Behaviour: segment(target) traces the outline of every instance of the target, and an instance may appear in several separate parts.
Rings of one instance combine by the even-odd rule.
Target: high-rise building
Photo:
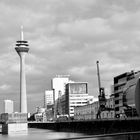
[[[52,81],[51,85],[52,83],[51,87],[52,85],[52,89],[54,93],[53,96],[54,94],[54,117],[55,119],[58,111],[57,110],[57,101],[59,97],[65,94],[65,86],[69,81],[69,75],[56,75],[56,77],[52,79],[51,83]]]
[[[65,94],[65,86],[68,82],[69,84],[69,76],[65,75],[57,75],[56,77],[52,79],[52,88],[54,91],[54,99],[57,100],[61,93],[62,96],[63,95]]]
[[[66,90],[64,95],[62,95],[59,99],[58,97],[57,104],[57,115],[70,115],[68,116],[73,117],[74,115],[74,107],[87,105],[92,99],[93,101],[93,96],[89,96],[88,93],[88,89],[87,85],[89,85],[85,82],[73,82],[75,83],[70,83],[66,84]]]
[[[53,93],[54,95],[53,90],[47,90],[45,91],[44,100],[44,106],[46,109],[49,105],[50,106],[54,104],[54,97]]]
[[[66,86],[66,110],[67,114],[69,114],[69,116],[72,116],[70,117],[74,116],[74,107],[78,106],[82,106],[87,104],[88,102],[88,84],[84,82],[76,82],[74,83],[68,83]]]
[[[28,52],[29,50],[28,46],[28,42],[24,40],[23,31],[23,26],[21,29],[21,37],[20,41],[17,41],[15,49],[18,54],[20,58],[20,112],[23,113],[27,113],[27,102],[26,87],[26,82],[25,67],[25,56]]]
[[[14,104],[12,100],[4,100],[4,113],[13,113],[14,111]]]

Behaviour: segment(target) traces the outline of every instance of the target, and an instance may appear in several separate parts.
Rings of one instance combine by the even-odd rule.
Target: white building
[[[13,113],[14,111],[14,104],[12,100],[4,100],[4,113]]]
[[[59,97],[65,94],[65,86],[69,81],[69,75],[56,75],[56,77],[52,79],[52,84],[51,82],[52,86],[52,89],[54,93],[54,114],[55,118],[57,115],[57,103],[58,97],[61,98]]]
[[[44,96],[44,107],[47,108],[47,105],[51,105],[54,104],[54,97],[53,93],[54,95],[53,90],[46,90]]]
[[[81,94],[70,94],[69,97],[69,115],[70,117],[74,116],[74,107],[87,105],[88,104],[90,100],[87,93],[83,93]]]
[[[45,122],[47,119],[46,112],[46,108],[38,107],[36,107],[36,109],[35,120],[38,122]]]
[[[57,75],[56,77],[52,79],[52,88],[54,91],[55,96],[54,99],[57,100],[61,93],[62,96],[63,95],[65,94],[65,86],[68,82],[69,84],[69,76],[65,75]]]
[[[65,115],[66,115],[66,114],[70,116],[71,117],[75,116],[74,115],[74,107],[87,105],[90,101],[93,101],[93,96],[90,96],[88,95],[87,84],[86,82],[76,82],[74,83],[70,83],[66,84],[66,91],[65,95],[61,96],[62,97],[57,100],[57,114],[62,115],[60,114]]]

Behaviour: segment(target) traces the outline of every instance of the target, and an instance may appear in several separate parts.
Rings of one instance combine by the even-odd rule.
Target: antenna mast
[[[22,24],[21,26],[21,41],[25,40],[24,39],[23,26]]]

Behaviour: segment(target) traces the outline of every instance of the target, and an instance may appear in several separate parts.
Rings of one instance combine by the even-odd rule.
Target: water
[[[19,133],[15,134],[5,135],[0,134],[0,140],[60,140],[64,139],[66,140],[70,139],[73,140],[71,139],[75,140],[73,139],[81,140],[79,139],[84,140],[140,140],[140,134],[127,135],[115,136],[102,137],[86,138],[90,136],[86,136],[86,135],[79,133],[63,132],[57,132],[50,130],[45,129],[41,129],[29,128],[27,133]],[[79,137],[87,137],[85,138],[77,138]]]
[[[66,138],[70,138],[75,137],[82,136],[82,134],[75,133],[59,132],[51,131],[53,130],[41,129],[29,128],[27,133],[19,133],[7,135],[4,135],[0,134],[0,140],[58,140]]]

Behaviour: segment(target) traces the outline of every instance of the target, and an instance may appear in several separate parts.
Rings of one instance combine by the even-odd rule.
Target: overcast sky
[[[65,75],[70,74],[70,79],[79,82],[88,82],[89,94],[97,97],[98,93],[98,86],[96,66],[96,61],[99,60],[100,64],[101,84],[105,87],[106,94],[110,94],[110,87],[113,83],[113,77],[125,72],[133,70],[140,70],[140,2],[136,0],[64,0],[1,0],[0,3],[0,77],[0,103],[1,109],[4,98],[14,100],[15,104],[15,111],[19,111],[19,57],[15,50],[15,42],[20,39],[20,26],[24,25],[24,31],[25,39],[29,41],[30,52],[26,56],[26,71],[28,102],[28,111],[34,112],[36,106],[42,106],[44,93],[46,89],[51,89],[51,79],[57,74]]]

